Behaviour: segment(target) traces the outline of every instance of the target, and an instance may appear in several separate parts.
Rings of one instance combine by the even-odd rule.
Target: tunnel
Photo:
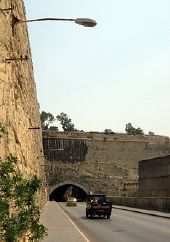
[[[78,200],[76,201],[85,201],[87,196],[87,192],[83,189],[78,186],[71,184],[66,184],[59,186],[55,188],[51,194],[50,193],[49,200],[52,201],[61,202],[66,201],[67,197],[70,196],[74,197]]]

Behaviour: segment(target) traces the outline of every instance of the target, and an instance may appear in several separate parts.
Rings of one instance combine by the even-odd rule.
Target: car
[[[77,206],[77,199],[74,197],[69,197],[68,196],[66,205],[69,206]]]
[[[92,218],[97,215],[97,216],[102,217],[100,216],[107,217],[107,219],[110,219],[111,214],[112,210],[112,203],[107,201],[106,196],[105,194],[90,194],[88,195],[87,196],[86,212],[86,216],[88,219],[90,215],[90,218]]]

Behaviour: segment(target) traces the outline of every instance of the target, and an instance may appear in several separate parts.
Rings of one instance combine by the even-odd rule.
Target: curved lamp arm
[[[95,20],[87,18],[78,18],[74,19],[62,18],[43,18],[35,19],[25,20],[21,20],[14,16],[13,17],[13,22],[14,24],[27,23],[33,22],[46,21],[71,21],[77,23],[75,24],[83,25],[85,27],[93,27],[97,24]]]

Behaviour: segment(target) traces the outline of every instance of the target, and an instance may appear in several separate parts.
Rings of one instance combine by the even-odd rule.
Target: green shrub
[[[39,241],[44,238],[45,235],[47,235],[47,229],[39,222],[40,216],[40,212],[39,208],[36,204],[36,192],[40,189],[41,185],[41,181],[35,176],[30,180],[23,178],[22,174],[16,169],[16,163],[19,162],[15,156],[11,155],[5,161],[1,161],[0,166],[0,239],[9,242],[15,242],[19,241],[23,236],[27,235],[29,239],[35,241]]]

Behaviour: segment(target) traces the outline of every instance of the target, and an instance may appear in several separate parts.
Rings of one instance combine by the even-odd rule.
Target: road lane
[[[67,207],[65,203],[60,203],[60,205],[69,215],[73,221],[87,237],[91,242],[154,242],[170,242],[170,220],[163,218],[156,217],[127,211],[121,210],[113,209],[111,219],[100,219],[97,217],[93,219],[87,219],[85,216],[85,204],[79,202],[77,207]]]

